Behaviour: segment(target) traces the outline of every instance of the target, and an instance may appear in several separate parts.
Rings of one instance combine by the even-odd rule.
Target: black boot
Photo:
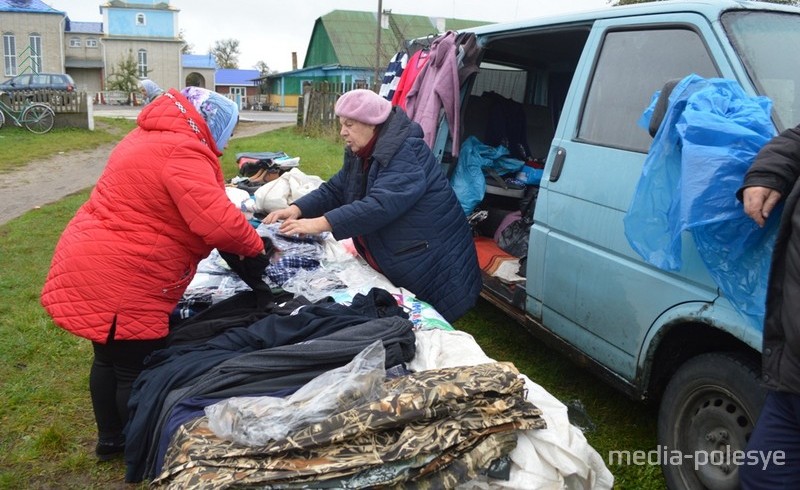
[[[111,438],[100,438],[96,446],[95,452],[99,461],[108,461],[122,456],[125,448],[125,440],[123,435],[119,435]]]

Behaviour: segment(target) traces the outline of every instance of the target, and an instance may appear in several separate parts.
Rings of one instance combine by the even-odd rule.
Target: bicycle
[[[23,127],[36,134],[44,134],[51,130],[54,124],[55,114],[52,108],[42,103],[33,103],[28,99],[19,111],[15,111],[11,105],[3,101],[2,96],[7,93],[0,91],[0,129],[5,123],[5,114],[7,114],[16,126]]]

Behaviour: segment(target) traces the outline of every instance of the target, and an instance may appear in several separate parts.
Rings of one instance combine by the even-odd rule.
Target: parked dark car
[[[67,74],[57,73],[25,73],[0,83],[0,91],[12,92],[19,91],[49,90],[66,93],[64,95],[56,94],[50,95],[49,100],[43,101],[56,105],[60,105],[65,101],[69,101],[71,95],[75,93],[75,84],[71,76]]]

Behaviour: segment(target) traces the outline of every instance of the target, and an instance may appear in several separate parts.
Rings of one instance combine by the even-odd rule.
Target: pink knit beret
[[[335,105],[335,113],[337,116],[355,120],[367,124],[375,126],[384,123],[388,117],[392,107],[391,102],[372,91],[365,89],[356,89],[345,93],[338,99]]]

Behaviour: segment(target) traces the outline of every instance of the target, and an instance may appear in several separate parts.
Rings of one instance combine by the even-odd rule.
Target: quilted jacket
[[[171,90],[144,108],[138,117],[137,126],[112,151],[104,171],[88,199],[68,224],[57,245],[42,293],[41,303],[57,325],[77,335],[102,344],[111,338],[121,340],[145,340],[165,337],[168,332],[168,318],[194,275],[198,262],[214,248],[246,256],[256,256],[263,248],[263,242],[241,212],[226,196],[223,177],[218,158],[220,154],[202,117],[178,91]]]
[[[433,148],[438,128],[440,109],[444,110],[452,141],[451,153],[454,158],[458,157],[459,149],[460,119],[460,84],[458,74],[456,35],[454,31],[449,31],[432,42],[428,61],[417,76],[405,99],[407,113],[410,118],[419,123],[424,133],[424,138],[429,147]]]
[[[372,154],[372,163],[366,176],[360,158],[347,148],[342,169],[315,191],[295,201],[305,219],[324,215],[330,224],[335,238],[363,237],[371,254],[384,274],[394,285],[408,289],[420,299],[429,303],[448,321],[454,321],[475,304],[481,287],[481,277],[470,227],[453,191],[430,150],[423,140],[423,133],[418,123],[410,120],[402,109],[395,107],[381,129]]]

